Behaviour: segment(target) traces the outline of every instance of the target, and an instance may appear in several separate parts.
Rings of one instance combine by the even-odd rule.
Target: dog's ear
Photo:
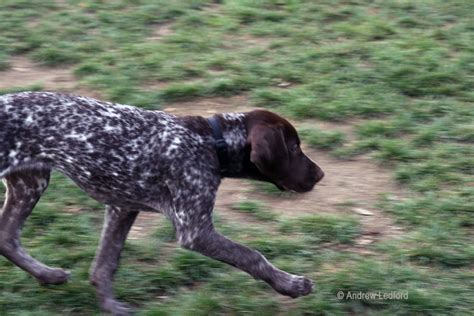
[[[251,148],[250,161],[255,164],[260,171],[265,174],[272,174],[273,171],[285,168],[288,161],[288,151],[284,139],[283,133],[279,127],[274,125],[260,124],[251,129],[249,136],[249,141]]]

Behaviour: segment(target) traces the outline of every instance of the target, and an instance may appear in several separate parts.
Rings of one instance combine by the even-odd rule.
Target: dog
[[[6,187],[6,197],[0,219],[0,253],[35,278],[42,284],[60,284],[68,281],[69,273],[62,269],[49,267],[30,256],[20,244],[21,227],[48,186],[51,170],[57,170],[71,179],[92,198],[107,205],[101,240],[90,271],[90,280],[96,291],[101,310],[117,315],[128,315],[132,310],[113,296],[113,276],[118,267],[120,254],[131,226],[140,211],[160,212],[166,215],[173,223],[179,244],[185,248],[231,265],[267,283],[277,292],[294,298],[309,294],[313,288],[312,280],[304,277],[290,274],[276,268],[260,253],[230,240],[217,232],[213,227],[212,212],[219,184],[224,177],[256,179],[273,183],[281,190],[309,192],[324,175],[322,169],[302,152],[297,131],[287,120],[267,110],[255,110],[243,113],[218,114],[208,119],[198,116],[179,117],[160,111],[149,111],[130,106],[105,102],[86,97],[48,92],[24,92],[0,96],[0,175]]]

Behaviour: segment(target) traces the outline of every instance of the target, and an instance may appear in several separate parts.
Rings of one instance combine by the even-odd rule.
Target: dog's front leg
[[[129,315],[132,311],[127,305],[116,300],[113,294],[113,276],[119,265],[120,254],[122,250],[129,231],[139,212],[123,210],[113,206],[107,206],[101,238],[100,244],[93,263],[91,267],[90,279],[92,284],[95,286],[101,309],[114,315]]]
[[[213,226],[210,211],[210,210],[203,213],[197,212],[191,212],[192,216],[185,216],[177,217],[173,220],[176,230],[179,243],[185,248],[196,251],[204,255],[231,265],[236,267],[250,274],[256,279],[260,279],[268,283],[275,290],[280,293],[294,298],[312,293],[313,285],[312,281],[304,277],[290,274],[279,269],[272,265],[263,255],[256,251],[247,247],[234,242],[216,232]]]

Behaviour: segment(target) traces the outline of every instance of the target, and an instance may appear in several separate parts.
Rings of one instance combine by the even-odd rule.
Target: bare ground
[[[21,87],[37,85],[38,84],[42,86],[44,90],[71,93],[92,97],[100,98],[100,94],[79,84],[78,79],[74,77],[72,68],[68,67],[44,67],[39,64],[32,61],[25,56],[17,56],[10,59],[10,68],[5,71],[0,71],[0,89],[4,89]]]
[[[328,153],[305,147],[305,152],[322,167],[326,176],[310,193],[278,196],[259,192],[256,186],[248,181],[235,179],[224,179],[218,193],[215,212],[225,219],[231,221],[239,221],[244,224],[253,223],[253,218],[232,210],[232,205],[248,199],[263,201],[267,208],[283,216],[293,217],[308,214],[349,214],[358,217],[362,225],[362,234],[356,241],[356,245],[347,250],[366,253],[371,253],[367,246],[375,242],[398,237],[402,232],[391,217],[377,209],[375,205],[381,194],[388,193],[395,198],[403,198],[404,192],[393,182],[391,172],[377,165],[367,157],[362,156],[352,160],[339,160],[331,157]],[[0,73],[0,89],[40,84],[47,90],[67,92],[100,98],[100,94],[80,85],[69,68],[45,68],[22,56],[12,59],[11,68]],[[199,115],[208,116],[220,112],[248,111],[252,109],[245,95],[226,98],[205,98],[187,102],[167,104],[163,110],[178,115]],[[131,239],[148,238],[164,218],[159,214],[149,213],[141,213],[130,234]],[[344,131],[351,139],[352,126],[348,124],[339,124],[316,122],[319,127]],[[314,120],[302,122],[292,122],[296,125],[315,124]],[[360,210],[369,211],[373,215],[360,215]]]

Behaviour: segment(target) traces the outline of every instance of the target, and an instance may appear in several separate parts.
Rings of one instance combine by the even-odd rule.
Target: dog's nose
[[[325,175],[325,174],[322,169],[319,169],[316,174],[316,183],[317,183],[323,179]]]

